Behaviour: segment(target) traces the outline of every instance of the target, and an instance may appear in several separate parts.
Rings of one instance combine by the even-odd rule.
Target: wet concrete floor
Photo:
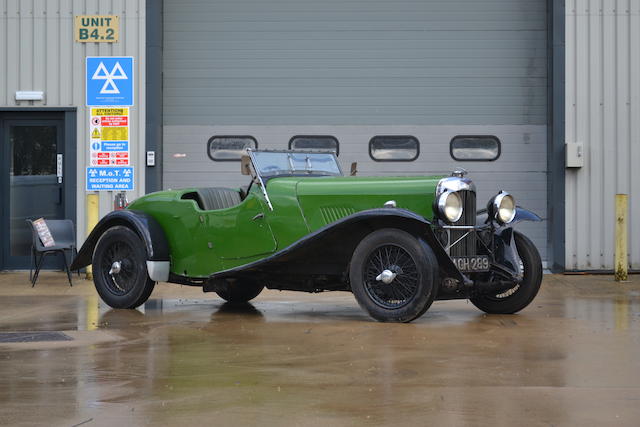
[[[542,292],[531,306],[516,316],[486,315],[465,301],[436,302],[427,314],[411,324],[383,324],[369,320],[348,293],[306,294],[265,290],[251,305],[240,309],[227,306],[214,294],[204,294],[198,289],[165,284],[159,285],[146,305],[138,310],[111,310],[100,301],[91,283],[77,278],[70,289],[60,273],[45,272],[32,290],[24,273],[0,273],[0,331],[62,331],[74,340],[0,344],[0,424],[5,425],[273,425],[575,425],[579,426],[640,425],[640,276],[631,276],[631,283],[615,284],[610,276],[545,276]]]

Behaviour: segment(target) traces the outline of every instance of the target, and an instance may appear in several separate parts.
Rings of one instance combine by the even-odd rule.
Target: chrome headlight
[[[456,192],[450,191],[446,191],[438,197],[437,203],[439,215],[449,223],[454,223],[458,221],[461,217],[463,212],[462,201],[460,197]]]
[[[507,192],[502,191],[492,198],[489,203],[488,210],[490,214],[490,217],[496,219],[501,224],[507,224],[514,220],[516,212],[516,206],[514,198]]]

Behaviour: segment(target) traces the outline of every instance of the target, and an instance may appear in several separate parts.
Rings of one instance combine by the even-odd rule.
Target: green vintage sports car
[[[461,169],[450,176],[390,177],[344,177],[333,152],[251,151],[241,161],[242,173],[252,176],[248,187],[236,189],[212,187],[162,191],[143,196],[123,210],[111,212],[98,223],[81,248],[71,268],[76,269],[92,264],[95,286],[102,299],[113,308],[134,308],[146,302],[158,280],[202,287],[205,292],[213,291],[228,302],[246,302],[256,297],[263,288],[312,292],[329,291],[351,291],[362,308],[379,321],[408,322],[421,316],[436,299],[467,299],[487,313],[514,313],[526,307],[537,294],[543,277],[539,252],[528,238],[511,227],[521,220],[541,221],[538,216],[516,205],[513,197],[502,190],[487,202],[487,209],[476,211],[476,188]]]

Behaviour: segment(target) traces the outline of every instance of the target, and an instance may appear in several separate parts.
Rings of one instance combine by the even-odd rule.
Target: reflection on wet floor
[[[419,321],[404,325],[371,322],[348,293],[310,295],[287,292],[266,292],[251,304],[235,306],[189,289],[164,285],[139,310],[113,310],[102,303],[86,282],[70,291],[56,284],[41,292],[6,291],[0,276],[0,297],[4,307],[0,319],[1,331],[65,331],[73,342],[0,345],[0,424],[23,425],[43,424],[72,425],[87,421],[86,425],[127,424],[208,424],[313,425],[395,424],[474,425],[480,424],[507,425],[636,425],[640,417],[640,279],[623,287],[601,278],[571,278],[545,275],[543,292],[525,312],[514,316],[487,316],[465,301],[439,302]]]

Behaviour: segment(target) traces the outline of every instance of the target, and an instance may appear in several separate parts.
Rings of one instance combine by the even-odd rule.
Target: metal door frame
[[[0,189],[4,199],[0,199],[0,219],[3,230],[9,218],[9,181],[8,170],[5,171],[4,165],[8,163],[8,143],[5,145],[5,121],[23,120],[27,122],[33,122],[51,120],[57,120],[61,122],[61,137],[57,151],[64,154],[63,169],[63,206],[64,218],[72,220],[77,227],[76,209],[77,203],[76,198],[77,178],[76,109],[72,108],[0,108],[0,149],[1,156],[0,167]],[[15,268],[8,265],[9,260],[4,257],[4,247],[8,240],[8,236],[3,238],[0,250],[0,271],[9,268]]]

